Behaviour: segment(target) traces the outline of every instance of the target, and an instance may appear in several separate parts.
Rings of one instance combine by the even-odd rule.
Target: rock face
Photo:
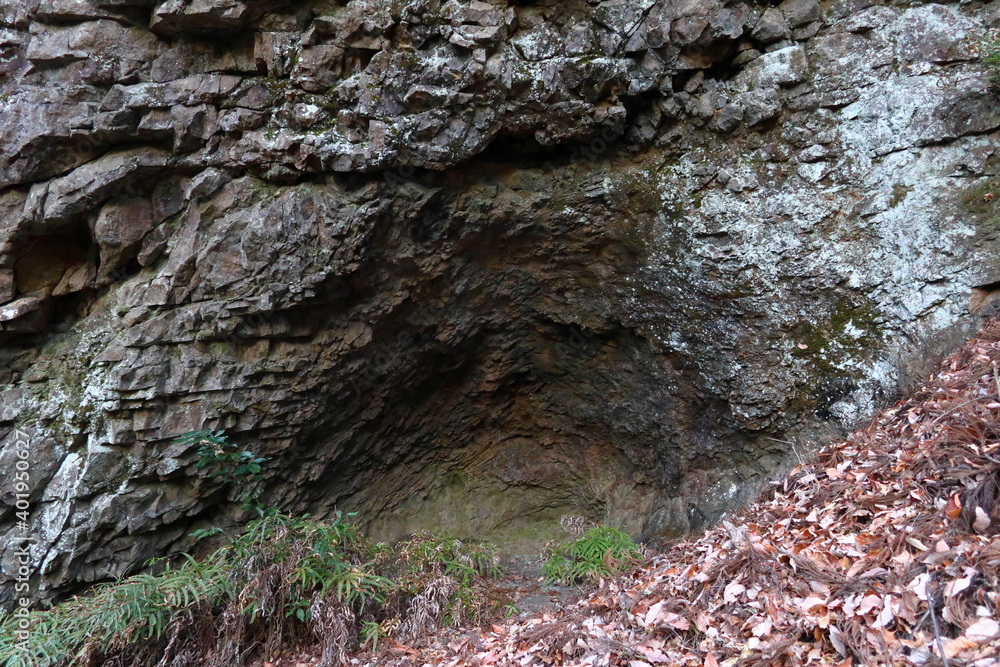
[[[0,481],[0,539],[4,576],[16,576],[20,536],[31,536],[31,596],[41,600],[126,571],[152,556],[196,548],[191,529],[241,520],[231,500],[240,493],[194,471],[191,450],[170,442],[187,429],[216,428],[270,461],[265,502],[321,515],[337,507],[356,510],[377,537],[433,528],[492,537],[513,548],[546,540],[564,513],[583,514],[652,538],[700,528],[743,500],[787,460],[792,446],[836,433],[891,397],[910,367],[989,310],[1000,283],[997,132],[1000,104],[976,47],[1000,21],[994,4],[787,0],[781,4],[700,0],[381,1],[139,0],[0,0],[0,466],[8,472],[27,450],[28,481]]]

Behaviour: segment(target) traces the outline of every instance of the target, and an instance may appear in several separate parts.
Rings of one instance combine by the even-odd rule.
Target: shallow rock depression
[[[583,515],[652,539],[701,528],[740,503],[788,459],[792,446],[841,431],[887,399],[923,359],[990,310],[1000,284],[997,135],[1000,102],[978,48],[1000,21],[997,3],[721,2],[714,0],[493,1],[0,0],[0,467],[9,472],[26,455],[27,485],[8,474],[0,483],[0,545],[7,584],[17,571],[16,543],[29,534],[32,596],[45,599],[130,570],[150,557],[197,548],[191,530],[241,521],[232,490],[193,469],[193,451],[171,441],[188,429],[218,429],[269,461],[264,501],[285,510],[318,514],[351,509],[377,538],[428,528],[489,538],[512,550],[531,548],[558,534],[561,515]],[[26,526],[16,512],[25,493],[30,507]]]

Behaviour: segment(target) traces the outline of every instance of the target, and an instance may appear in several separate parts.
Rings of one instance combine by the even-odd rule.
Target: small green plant
[[[189,559],[176,569],[169,568],[157,575],[141,574],[116,583],[99,585],[87,597],[76,597],[49,610],[30,612],[27,639],[17,635],[18,622],[12,617],[6,618],[0,626],[0,663],[8,667],[36,667],[61,664],[89,664],[89,657],[99,653],[108,653],[159,639],[189,611],[216,605],[229,590],[228,577],[219,558],[210,558],[200,563]]]
[[[399,625],[399,620],[396,616],[380,622],[372,621],[364,621],[361,625],[359,632],[359,644],[362,649],[376,651],[380,642],[394,633],[397,629]]]
[[[468,544],[452,536],[440,536],[423,532],[397,544],[392,550],[394,562],[390,567],[393,579],[398,582],[398,605],[408,607],[410,619],[399,627],[401,634],[414,634],[439,621],[443,625],[457,625],[465,619],[471,619],[478,623],[488,616],[500,615],[504,600],[491,596],[480,583],[485,579],[496,578],[501,574],[495,549],[489,544]]]
[[[242,450],[236,445],[229,442],[223,431],[198,430],[185,433],[175,439],[172,443],[184,445],[199,445],[196,454],[195,469],[202,470],[207,478],[221,478],[224,483],[242,489],[238,499],[243,510],[253,510],[260,516],[264,516],[265,511],[259,500],[260,491],[257,483],[264,478],[262,471],[262,464],[271,459],[256,456],[250,451]],[[221,529],[213,527],[194,532],[196,537],[202,537],[219,533]]]
[[[985,54],[983,58],[983,62],[994,67],[1000,67],[1000,39],[995,38],[987,43]]]
[[[316,599],[330,596],[360,614],[369,606],[381,604],[395,585],[390,580],[377,574],[371,564],[371,555],[366,541],[359,536],[356,528],[347,521],[355,515],[342,513],[338,510],[331,521],[319,521],[275,513],[248,524],[246,531],[230,545],[236,567],[255,572],[266,564],[272,578],[276,576],[283,582],[280,589],[262,589],[255,593],[252,588],[245,588],[242,593],[245,603],[240,611],[252,619],[277,613],[304,623],[312,621],[312,606]]]
[[[545,561],[542,567],[542,574],[546,582],[571,585],[616,573],[638,562],[642,558],[639,548],[629,535],[618,529],[605,526],[599,526],[589,530],[572,542],[547,548],[545,555]]]
[[[476,575],[498,576],[500,571],[495,550],[490,544],[470,545],[452,536],[447,535],[439,536],[424,531],[396,545],[396,551],[403,567],[403,580],[413,577],[419,578],[423,574],[433,571],[438,571],[463,583],[469,583]]]

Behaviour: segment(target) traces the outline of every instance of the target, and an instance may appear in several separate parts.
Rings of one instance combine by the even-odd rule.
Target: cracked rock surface
[[[998,3],[946,2],[643,0],[498,1],[0,0],[0,468],[13,471],[20,451],[28,450],[29,480],[0,480],[0,559],[6,578],[17,572],[18,493],[29,499],[33,596],[46,599],[133,569],[150,557],[197,548],[191,530],[241,521],[238,494],[193,470],[193,451],[171,441],[188,429],[217,428],[269,461],[263,499],[283,509],[322,515],[336,508],[355,509],[374,536],[390,538],[424,528],[488,537],[512,548],[530,548],[557,534],[560,515],[577,513],[651,539],[701,528],[746,499],[802,447],[856,424],[921,369],[920,363],[991,312],[1000,286],[999,96],[980,60],[980,45],[1000,23]]]

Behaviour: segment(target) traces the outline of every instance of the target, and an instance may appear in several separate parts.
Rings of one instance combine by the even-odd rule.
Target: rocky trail
[[[562,605],[578,601],[582,596],[583,592],[582,588],[547,584],[543,581],[541,570],[542,559],[537,553],[510,557],[501,563],[506,576],[498,585],[509,589],[517,618],[525,618],[540,615]]]
[[[507,621],[513,622],[517,619],[551,618],[553,614],[570,605],[576,603],[587,594],[585,588],[546,583],[543,579],[541,571],[542,559],[540,554],[515,554],[501,559],[502,575],[493,583],[497,598],[507,600],[510,606]],[[271,656],[271,660],[259,659],[252,667],[308,667],[321,663],[321,657],[313,648],[289,647],[277,656]],[[441,629],[437,635],[422,638],[426,641],[467,646],[479,639],[480,628],[466,625]],[[385,642],[389,647],[388,654],[398,653],[415,655],[420,652],[413,647],[390,639]],[[387,652],[359,654],[351,662],[357,664],[367,659],[377,662],[386,657]]]

